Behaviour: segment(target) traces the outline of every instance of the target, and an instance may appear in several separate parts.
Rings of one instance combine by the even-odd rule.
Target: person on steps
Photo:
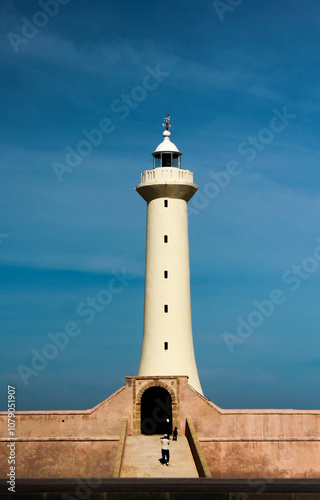
[[[162,454],[162,458],[161,463],[163,464],[165,463],[168,467],[170,458],[169,447],[170,443],[169,438],[167,434],[165,434],[161,439],[160,437],[161,441],[162,449],[161,448]]]

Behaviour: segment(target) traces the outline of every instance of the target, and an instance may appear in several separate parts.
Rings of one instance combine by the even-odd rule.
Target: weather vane
[[[170,120],[170,108],[169,106],[169,111],[167,113],[165,119],[164,117],[164,121],[163,126],[167,129],[165,130],[169,130],[169,127],[171,127]]]

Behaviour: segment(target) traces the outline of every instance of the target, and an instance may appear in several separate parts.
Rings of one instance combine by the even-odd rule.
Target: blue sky
[[[7,385],[16,386],[18,409],[87,409],[97,404],[124,384],[124,375],[137,375],[142,344],[146,205],[133,189],[140,181],[140,173],[152,166],[151,154],[162,139],[162,120],[170,104],[173,141],[183,153],[182,166],[193,171],[199,190],[189,204],[189,226],[193,331],[198,369],[205,395],[223,408],[319,408],[320,353],[320,236],[319,67],[320,5],[314,0],[303,3],[296,0],[201,2],[110,1],[18,2],[1,0],[1,72],[0,253],[1,347],[0,359],[1,409],[5,410]],[[89,317],[76,313],[105,289],[106,304]],[[53,351],[48,347],[53,337],[63,343]],[[52,358],[33,361],[42,352]]]

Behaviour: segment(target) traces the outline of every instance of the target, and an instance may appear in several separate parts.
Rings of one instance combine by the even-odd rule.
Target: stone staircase
[[[170,440],[170,461],[169,466],[162,465],[159,460],[161,457],[161,444],[159,435],[127,436],[124,452],[124,456],[120,474],[120,477],[138,477],[142,478],[151,477],[164,477],[195,478],[199,477],[192,455],[187,439],[184,435],[179,435],[177,441]]]

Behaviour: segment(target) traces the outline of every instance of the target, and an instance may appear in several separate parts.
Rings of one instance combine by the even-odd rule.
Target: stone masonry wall
[[[128,420],[128,435],[140,433],[139,422],[141,395],[151,385],[167,387],[174,405],[173,419],[181,434],[185,434],[186,417],[191,418],[213,478],[225,478],[267,477],[313,478],[320,477],[320,411],[274,410],[222,410],[189,386],[187,377],[148,377],[126,377],[126,385],[94,408],[86,411],[26,412],[16,412],[16,442],[17,478],[88,477],[112,477],[122,420],[125,416]],[[3,411],[0,415],[0,477],[5,477],[8,470],[8,453],[7,414]]]
[[[185,420],[187,416],[191,417],[207,462],[213,477],[228,477],[233,478],[256,477],[265,477],[316,478],[320,476],[320,411],[282,410],[225,410],[221,409],[195,391],[182,381],[180,386],[181,394],[181,420]]]

